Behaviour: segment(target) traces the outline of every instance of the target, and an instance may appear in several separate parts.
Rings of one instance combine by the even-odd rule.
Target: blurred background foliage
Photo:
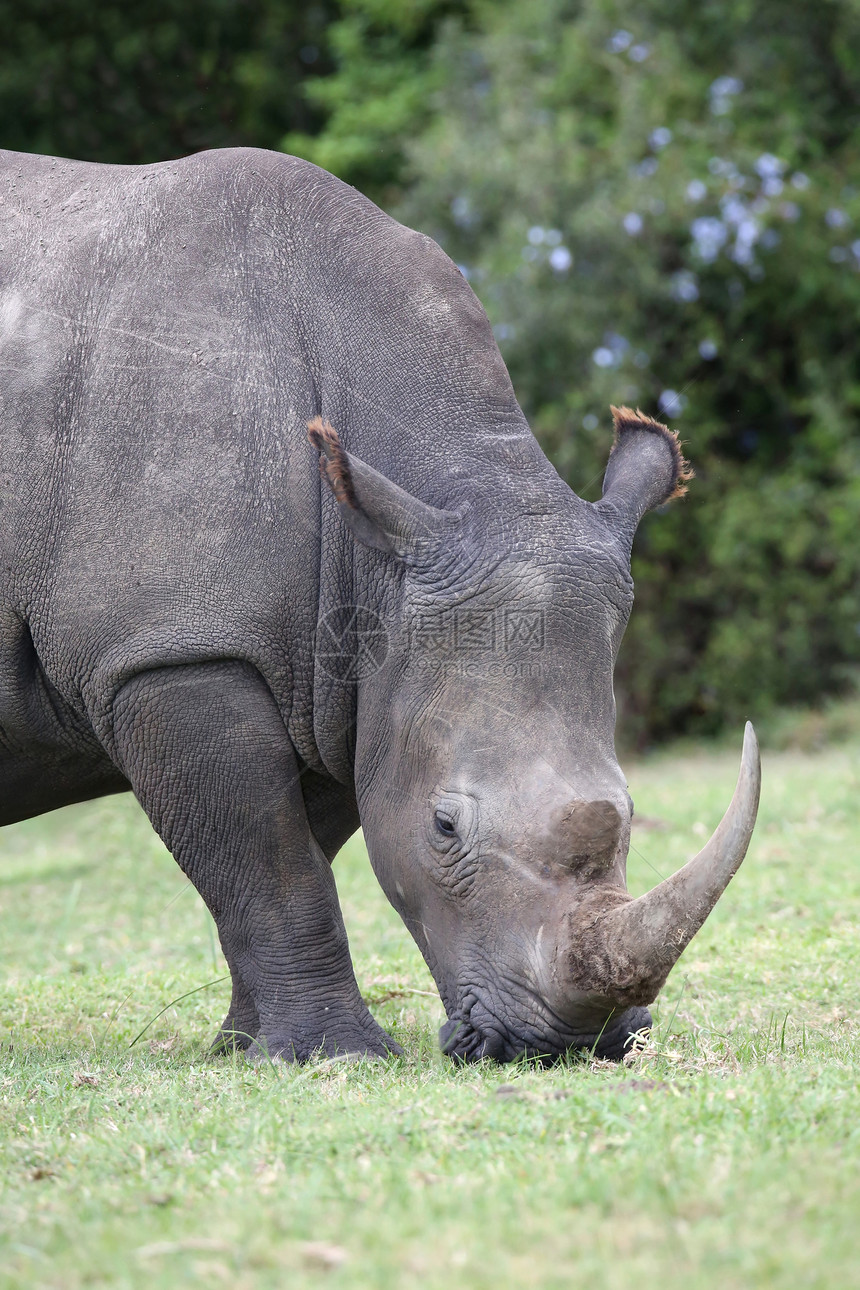
[[[846,690],[860,665],[860,371],[856,360],[860,297],[860,6],[856,0],[579,0],[318,0],[174,0],[134,5],[0,1],[0,142],[3,146],[108,161],[148,162],[212,146],[247,144],[296,151],[355,184],[397,217],[435,237],[461,266],[488,311],[524,410],[559,472],[585,497],[596,498],[610,440],[608,403],[632,403],[679,428],[697,473],[688,500],[644,521],[633,553],[638,603],[619,659],[618,688],[624,733],[642,744],[677,732],[714,733],[725,722]]]
[[[279,147],[287,130],[317,131],[325,122],[307,96],[307,82],[332,70],[327,32],[340,7],[325,0],[285,0],[137,0],[0,0],[0,147],[104,162],[141,164],[183,155],[205,148],[231,146]]]

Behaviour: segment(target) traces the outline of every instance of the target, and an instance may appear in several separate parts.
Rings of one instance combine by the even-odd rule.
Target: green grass
[[[128,1045],[166,1003],[225,972],[206,912],[129,797],[59,811],[0,833],[0,1041],[2,1286],[50,1287],[300,1286],[356,1287],[656,1287],[850,1287],[860,1281],[860,1135],[857,1088],[860,970],[860,740],[814,752],[785,751],[765,756],[762,810],[749,859],[719,907],[673,973],[658,1007],[652,1048],[620,1068],[574,1061],[546,1072],[523,1067],[454,1069],[436,1050],[441,1007],[417,951],[377,888],[358,840],[349,845],[336,866],[360,984],[381,1023],[400,1039],[407,1056],[384,1064],[249,1067],[242,1059],[207,1060],[206,1049],[227,1006],[226,980],[167,1009],[132,1049]],[[738,754],[687,748],[632,765],[628,774],[640,817],[630,861],[631,888],[639,892],[683,862],[717,821],[734,785]]]

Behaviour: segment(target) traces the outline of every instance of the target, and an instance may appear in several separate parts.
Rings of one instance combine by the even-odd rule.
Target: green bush
[[[281,0],[141,0],[133,5],[117,0],[62,0],[0,0],[0,147],[101,162],[146,163],[181,156],[203,148],[244,145],[276,148],[288,129],[315,129],[322,120],[302,92],[305,82],[329,70],[326,27],[338,8],[334,0],[292,3]]]
[[[330,121],[307,151],[352,178],[347,139],[372,189],[375,140],[381,141],[377,192],[401,218],[434,236],[462,266],[488,311],[525,411],[560,473],[585,497],[596,498],[609,441],[608,403],[637,404],[679,428],[698,474],[688,500],[643,523],[633,557],[638,603],[619,662],[618,685],[626,732],[641,742],[684,729],[707,732],[744,715],[763,715],[776,704],[810,702],[845,685],[860,657],[860,515],[857,324],[860,313],[860,135],[860,12],[851,1],[618,5],[607,0],[539,0],[458,6],[423,5],[425,27],[435,22],[430,48],[412,43],[397,16],[403,5],[351,0],[351,40],[324,86]],[[399,105],[400,154],[352,106],[397,32],[418,110]]]
[[[608,403],[636,404],[679,427],[697,474],[688,499],[643,522],[634,553],[637,605],[619,662],[618,685],[624,734],[642,742],[682,730],[707,733],[746,714],[763,717],[777,705],[811,703],[846,687],[860,659],[860,456],[857,321],[860,313],[860,13],[855,0],[641,0],[625,5],[605,0],[332,0],[303,4],[281,0],[160,0],[135,6],[0,2],[0,144],[106,161],[150,161],[203,147],[247,143],[298,151],[360,186],[395,214],[436,237],[465,269],[491,318],[525,412],[559,471],[586,498],[596,498],[609,444]]]

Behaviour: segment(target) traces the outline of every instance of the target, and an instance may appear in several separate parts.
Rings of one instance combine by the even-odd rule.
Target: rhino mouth
[[[496,1015],[475,992],[466,996],[454,1015],[439,1028],[440,1046],[444,1053],[460,1064],[471,1064],[488,1058],[504,1064],[522,1058],[535,1059],[548,1066],[568,1054],[593,1052],[596,1057],[619,1061],[628,1053],[632,1035],[651,1028],[652,1020],[647,1007],[633,1007],[610,1016],[601,1030],[595,1033],[570,1029],[560,1018],[553,1017],[551,1022],[542,1017],[540,1025],[518,1025],[515,1029]]]

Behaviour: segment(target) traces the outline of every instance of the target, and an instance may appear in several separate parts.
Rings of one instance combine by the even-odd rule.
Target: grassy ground
[[[659,1003],[653,1047],[620,1069],[572,1062],[547,1072],[523,1068],[453,1069],[436,1051],[441,1008],[417,951],[378,891],[357,839],[339,859],[337,871],[360,983],[378,1018],[404,1043],[406,1058],[356,1067],[252,1068],[239,1059],[206,1060],[206,1047],[227,1006],[226,980],[190,996],[158,1018],[134,1048],[129,1044],[169,1001],[225,972],[205,911],[131,799],[117,798],[56,813],[0,833],[0,1223],[3,1245],[0,1286],[52,1287],[300,1286],[361,1287],[602,1287],[847,1287],[860,1282],[860,1139],[857,1080],[860,1039],[860,741],[813,752],[784,751],[767,756],[759,826],[746,865],[673,974]],[[631,887],[642,891],[689,856],[719,817],[735,779],[737,754],[693,749],[632,765],[630,783],[641,818],[630,859]]]

